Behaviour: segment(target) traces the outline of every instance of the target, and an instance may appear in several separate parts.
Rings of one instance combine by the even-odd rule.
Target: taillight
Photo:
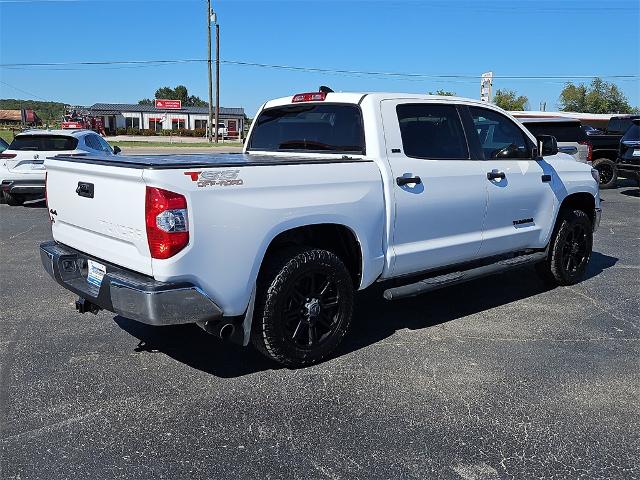
[[[587,161],[590,162],[592,161],[593,149],[592,143],[589,141],[580,141],[579,144],[583,145],[587,145],[588,149],[587,156]]]
[[[187,204],[186,199],[183,195],[155,187],[146,186],[145,213],[147,238],[151,256],[156,259],[168,259],[183,249],[189,243]]]
[[[17,155],[18,154],[4,153],[0,153],[0,159],[11,159],[16,157]]]
[[[324,101],[326,98],[326,92],[310,92],[308,93],[302,93],[294,95],[292,99],[292,103],[308,102],[315,101]]]

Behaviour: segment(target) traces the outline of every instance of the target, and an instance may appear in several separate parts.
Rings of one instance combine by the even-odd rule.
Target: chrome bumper
[[[40,245],[41,260],[46,271],[59,284],[78,295],[85,301],[100,308],[105,309],[127,318],[151,325],[166,325],[201,322],[216,321],[222,318],[223,312],[208,296],[197,287],[186,282],[174,283],[156,281],[151,277],[131,271],[89,256],[57,242],[45,242]],[[99,287],[87,282],[87,263],[89,259],[97,261],[106,266],[106,272]]]

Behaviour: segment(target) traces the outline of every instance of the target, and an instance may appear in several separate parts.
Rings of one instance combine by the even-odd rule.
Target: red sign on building
[[[182,109],[181,100],[158,99],[156,99],[155,102],[155,107],[158,109]]]

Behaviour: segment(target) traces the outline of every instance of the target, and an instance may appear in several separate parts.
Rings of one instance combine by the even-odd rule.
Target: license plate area
[[[640,157],[640,149],[634,149],[632,155],[634,157]]]
[[[106,266],[100,263],[90,259],[87,259],[87,282],[99,288],[101,284],[106,273]]]

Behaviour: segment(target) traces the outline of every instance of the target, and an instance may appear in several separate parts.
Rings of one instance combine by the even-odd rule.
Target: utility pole
[[[219,25],[217,21],[217,18],[214,13],[214,20],[216,31],[216,92],[215,115],[215,142],[218,143],[219,137],[218,133],[219,113],[219,106],[220,84],[220,60],[219,51],[220,53],[219,44]]]
[[[214,17],[214,15],[211,9],[211,0],[207,0],[207,15],[208,49],[208,121],[207,134],[208,142],[212,143],[212,125],[213,121],[212,102],[212,66],[211,43],[211,22]],[[217,119],[216,121],[216,142],[217,140]]]

